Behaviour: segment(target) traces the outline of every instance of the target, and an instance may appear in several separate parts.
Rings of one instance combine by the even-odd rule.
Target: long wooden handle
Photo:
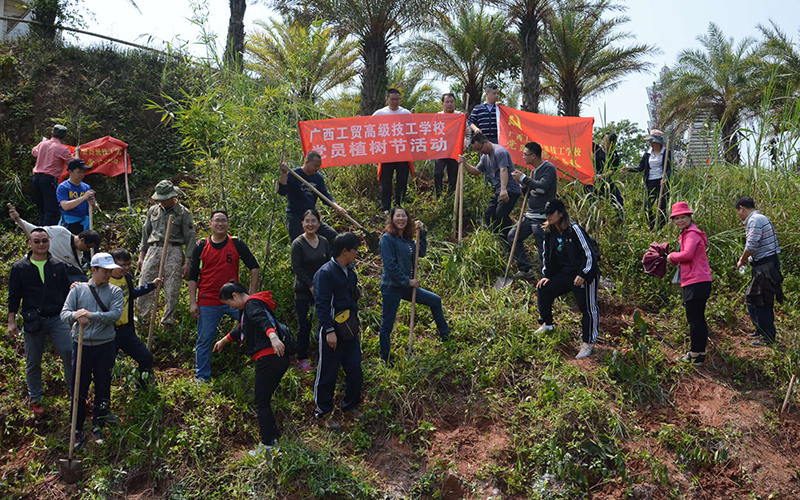
[[[527,189],[525,193],[523,200],[522,208],[519,220],[517,221],[515,236],[511,247],[510,254],[508,259],[504,277],[504,281],[507,280],[512,261],[513,261],[515,249],[517,244],[520,233],[521,225],[525,215],[527,199],[531,189]]]
[[[73,403],[71,422],[70,447],[69,452],[69,460],[73,460],[77,425],[77,411],[80,398],[80,384],[83,346],[83,338],[84,326],[79,323],[79,330],[78,347],[76,363],[74,370]]]
[[[159,267],[158,277],[163,280],[165,262],[167,255],[168,248],[170,245],[169,240],[171,233],[173,223],[174,215],[170,214],[166,228]],[[158,308],[159,299],[162,283],[159,283],[156,288],[155,293],[155,299],[152,308],[149,329],[147,346],[148,350],[151,350],[153,336]]]
[[[88,230],[93,230],[93,205],[89,202],[88,208],[89,226]],[[93,246],[91,249],[90,247],[90,254],[93,258],[95,251],[94,247]]]
[[[667,171],[667,167],[669,160],[668,154],[669,152],[669,140],[667,138],[664,153],[664,161],[662,167],[662,178],[666,179]],[[656,208],[657,218],[661,210],[661,202],[663,197],[664,187],[665,184],[662,182],[659,188],[659,193]]]
[[[459,164],[458,176],[458,196],[459,202],[458,225],[458,242],[460,243],[463,237],[464,201],[464,190],[465,174],[465,170],[463,165]]]
[[[414,339],[415,317],[415,311],[417,291],[418,287],[413,287],[411,305],[411,314],[409,326],[409,333],[408,356],[411,356]],[[420,248],[420,241],[421,231],[418,227],[416,230],[416,240],[414,262],[412,274],[412,279],[417,279]]]
[[[288,169],[289,174],[290,173],[299,180],[305,185],[309,188],[321,199],[329,205],[333,205],[333,202],[310,183],[304,179],[298,174],[291,169]],[[359,223],[348,214],[341,214],[360,230],[366,231],[366,229]]]
[[[793,374],[790,380],[789,386],[783,403],[780,412],[782,414],[786,412],[788,408],[789,404],[796,380],[796,374]]]

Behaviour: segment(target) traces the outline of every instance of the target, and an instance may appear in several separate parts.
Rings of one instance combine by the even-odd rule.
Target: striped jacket
[[[563,233],[558,233],[555,229],[551,229],[545,233],[545,238],[543,246],[543,276],[550,279],[563,271],[562,267],[559,263],[556,254],[559,245],[562,245],[573,267],[574,274],[581,276],[588,282],[593,280],[599,275],[599,265],[597,257],[591,249],[588,236],[585,230],[573,221],[568,230]],[[561,242],[557,241],[560,237]]]
[[[756,210],[749,215],[745,221],[746,233],[746,241],[745,250],[750,253],[754,262],[759,261],[763,259],[780,253],[780,249],[774,227],[770,220],[758,211]]]

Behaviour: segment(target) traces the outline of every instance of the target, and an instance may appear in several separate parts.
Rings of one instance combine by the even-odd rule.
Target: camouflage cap
[[[161,180],[156,186],[154,194],[152,195],[152,199],[158,201],[163,201],[180,195],[181,191],[176,187],[173,184],[170,180]]]

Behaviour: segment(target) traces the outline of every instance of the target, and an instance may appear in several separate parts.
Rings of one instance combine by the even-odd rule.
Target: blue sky
[[[596,125],[600,124],[604,113],[606,121],[618,121],[626,118],[637,123],[644,130],[647,125],[647,98],[645,90],[655,80],[655,73],[665,64],[672,65],[682,49],[700,46],[695,37],[707,31],[709,22],[717,23],[728,37],[735,37],[737,41],[746,36],[759,36],[755,25],[774,20],[800,44],[800,3],[796,0],[771,0],[764,2],[740,0],[675,0],[664,2],[629,0],[627,14],[632,19],[624,28],[635,36],[636,42],[656,45],[663,53],[650,59],[655,65],[652,72],[629,76],[617,90],[590,101],[583,107],[582,116],[595,116]],[[141,15],[125,0],[85,0],[83,5],[95,14],[93,19],[88,19],[88,31],[91,31],[163,49],[163,42],[173,43],[177,38],[195,43],[200,30],[187,20],[193,15],[190,0],[136,0]],[[209,25],[219,36],[220,44],[224,44],[229,14],[228,0],[210,0],[207,5],[211,13]],[[273,14],[264,4],[248,5],[245,18],[246,29],[252,29],[254,19],[266,20]],[[81,37],[81,43],[97,43],[90,37]],[[201,47],[193,46],[189,49],[200,54]]]

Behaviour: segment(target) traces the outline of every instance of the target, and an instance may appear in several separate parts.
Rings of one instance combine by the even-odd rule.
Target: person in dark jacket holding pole
[[[536,285],[538,292],[539,323],[543,325],[535,332],[540,334],[553,330],[552,306],[555,299],[572,291],[582,314],[582,345],[575,359],[587,358],[591,353],[598,336],[599,314],[597,299],[597,286],[599,275],[599,265],[596,253],[592,246],[590,238],[583,228],[571,220],[564,204],[561,200],[555,199],[547,203],[545,210],[546,217],[543,266],[543,277]]]
[[[358,298],[357,277],[353,265],[358,255],[360,240],[355,234],[347,232],[338,235],[334,240],[332,247],[332,258],[318,270],[313,279],[314,293],[317,314],[320,326],[318,339],[319,357],[314,392],[316,407],[315,416],[320,425],[332,430],[341,429],[341,424],[332,418],[334,389],[340,366],[345,370],[345,395],[341,407],[345,418],[362,419],[364,415],[357,409],[361,402],[361,392],[363,384],[363,376],[361,364],[362,358],[358,320]],[[334,325],[336,321],[340,326],[339,331]],[[342,328],[347,326],[350,336]]]
[[[62,360],[65,381],[71,393],[71,383],[73,376],[71,359],[72,345],[69,329],[60,319],[60,312],[69,291],[70,282],[66,266],[62,263],[54,261],[49,253],[50,237],[44,228],[38,227],[31,230],[28,241],[31,250],[26,257],[14,263],[11,269],[8,281],[8,316],[7,333],[12,336],[20,332],[15,318],[19,312],[26,320],[23,325],[26,363],[26,379],[28,392],[31,402],[31,409],[35,416],[42,415],[45,411],[42,402],[44,396],[41,373],[41,362],[45,347],[46,338],[49,336],[54,349]]]
[[[555,166],[551,163],[542,159],[542,146],[535,142],[530,142],[525,145],[523,157],[526,164],[534,169],[530,176],[519,170],[512,171],[512,176],[524,189],[531,190],[528,199],[528,206],[521,224],[519,240],[515,249],[514,256],[519,271],[514,275],[514,279],[533,279],[536,275],[528,259],[524,244],[526,238],[533,234],[541,265],[542,260],[541,255],[545,234],[542,226],[546,220],[544,210],[546,203],[555,198],[557,193],[557,175]],[[509,245],[512,246],[517,230],[515,225],[508,234]]]
[[[654,128],[645,140],[649,143],[650,148],[642,157],[637,167],[628,170],[642,172],[646,188],[645,209],[650,227],[654,229],[663,227],[666,223],[666,212],[668,196],[668,184],[672,171],[672,151],[666,151],[666,140],[663,132]],[[653,208],[658,202],[660,196],[660,204],[656,209],[657,214],[653,214]]]
[[[231,281],[222,286],[219,296],[220,300],[230,307],[241,311],[239,327],[224,337],[214,345],[214,352],[222,352],[224,346],[233,341],[244,341],[247,355],[252,358],[256,365],[255,374],[255,404],[260,429],[261,441],[255,449],[249,452],[252,456],[271,451],[273,447],[278,445],[279,433],[271,406],[271,399],[289,365],[288,356],[285,355],[285,347],[277,333],[277,321],[274,315],[275,303],[269,290],[250,295],[240,282]]]
[[[291,243],[291,259],[292,269],[295,275],[294,285],[295,299],[295,306],[298,318],[298,347],[297,358],[299,368],[304,371],[309,371],[313,369],[308,359],[309,340],[311,328],[310,309],[314,301],[313,277],[322,265],[331,259],[331,243],[324,237],[317,234],[321,223],[319,215],[314,209],[309,209],[304,213],[303,220],[304,233],[299,236]]]
[[[434,318],[442,341],[446,341],[449,336],[449,327],[445,319],[440,296],[434,293],[419,287],[419,281],[413,277],[413,264],[415,256],[416,243],[413,237],[416,229],[420,229],[420,258],[425,256],[427,248],[426,232],[422,221],[416,221],[413,227],[410,223],[410,217],[404,207],[393,207],[386,222],[385,232],[380,241],[380,250],[383,267],[381,282],[381,290],[383,305],[380,333],[380,358],[390,364],[391,334],[401,299],[411,302],[413,289],[417,288],[417,302],[429,307]]]

